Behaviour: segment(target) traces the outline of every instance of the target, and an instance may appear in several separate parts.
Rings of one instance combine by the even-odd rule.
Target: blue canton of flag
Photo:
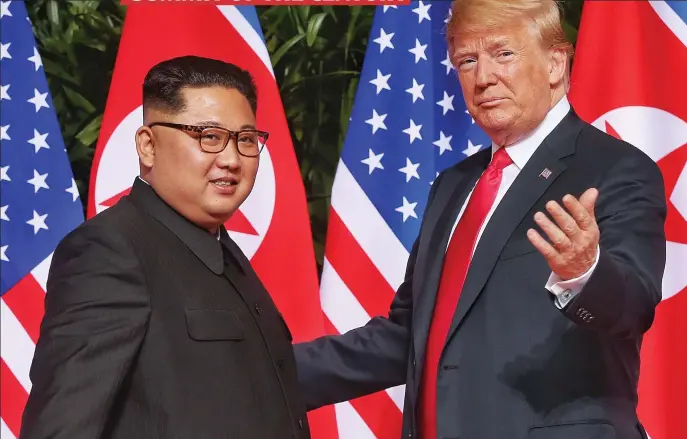
[[[445,28],[450,12],[450,1],[414,1],[408,6],[378,6],[370,35],[367,52],[352,114],[342,154],[342,160],[391,229],[409,252],[419,232],[421,217],[431,185],[439,172],[484,148],[490,147],[491,142],[467,112],[455,70],[449,59],[445,34]]]
[[[0,229],[1,287],[2,296],[35,268],[40,263],[50,256],[61,239],[83,221],[83,211],[50,95],[44,71],[24,2],[20,1],[2,1],[0,13],[0,80],[1,92],[0,105],[1,153],[0,157],[1,175],[0,197],[1,211]]]

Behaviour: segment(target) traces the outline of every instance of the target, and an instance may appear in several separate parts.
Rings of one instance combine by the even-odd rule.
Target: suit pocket
[[[581,421],[547,426],[535,427],[531,428],[527,437],[529,439],[616,439],[615,430],[613,426],[610,422],[598,420],[591,420],[587,421]]]
[[[245,338],[243,327],[237,315],[233,312],[229,310],[219,309],[185,309],[187,329],[188,333],[191,338],[198,341],[207,341],[230,340],[240,341]]]
[[[501,253],[499,259],[502,260],[509,259],[527,254],[538,251],[531,242],[527,239],[520,239],[506,244]]]

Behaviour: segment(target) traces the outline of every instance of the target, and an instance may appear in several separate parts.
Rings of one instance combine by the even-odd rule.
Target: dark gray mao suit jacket
[[[666,204],[662,175],[653,161],[635,147],[610,136],[583,122],[572,109],[537,149],[494,212],[478,243],[440,361],[437,394],[438,437],[444,439],[638,439],[646,437],[636,415],[640,349],[643,333],[651,326],[660,296],[666,247],[664,231]],[[337,337],[327,337],[295,346],[299,373],[309,409],[350,399],[399,384],[406,384],[402,437],[417,438],[418,394],[428,332],[449,235],[462,203],[491,159],[490,149],[476,154],[442,173],[433,185],[420,232],[409,257],[405,280],[396,293],[388,316],[373,318],[367,325]],[[578,197],[591,186],[600,189],[595,212],[600,229],[600,257],[594,272],[579,295],[559,311],[545,285],[552,270],[526,237],[527,228],[537,228],[532,216],[550,200],[560,201],[568,192]],[[547,167],[552,173],[547,179],[539,175]]]
[[[47,286],[46,310],[30,374],[33,385],[23,418],[20,439],[306,439],[310,437],[305,406],[299,390],[290,333],[279,312],[240,249],[221,228],[220,239],[186,220],[158,197],[151,187],[137,178],[130,194],[68,235],[55,250]]]

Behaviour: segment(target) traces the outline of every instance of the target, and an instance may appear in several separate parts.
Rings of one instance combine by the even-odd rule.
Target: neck
[[[550,110],[557,104],[558,104],[565,95],[566,94],[566,90],[563,86],[555,88],[551,92],[551,97],[549,109]]]

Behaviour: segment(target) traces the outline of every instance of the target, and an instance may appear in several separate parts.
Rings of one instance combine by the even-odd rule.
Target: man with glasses
[[[222,226],[252,192],[261,153],[269,134],[256,128],[257,93],[250,74],[233,65],[215,60],[189,56],[165,61],[151,68],[143,84],[143,125],[136,132],[136,146],[141,169],[129,195],[78,228],[61,242],[53,257],[47,287],[45,314],[31,370],[32,388],[23,418],[20,439],[178,438],[303,439],[310,437],[304,405],[299,394],[291,337],[286,324],[246,258]]]

